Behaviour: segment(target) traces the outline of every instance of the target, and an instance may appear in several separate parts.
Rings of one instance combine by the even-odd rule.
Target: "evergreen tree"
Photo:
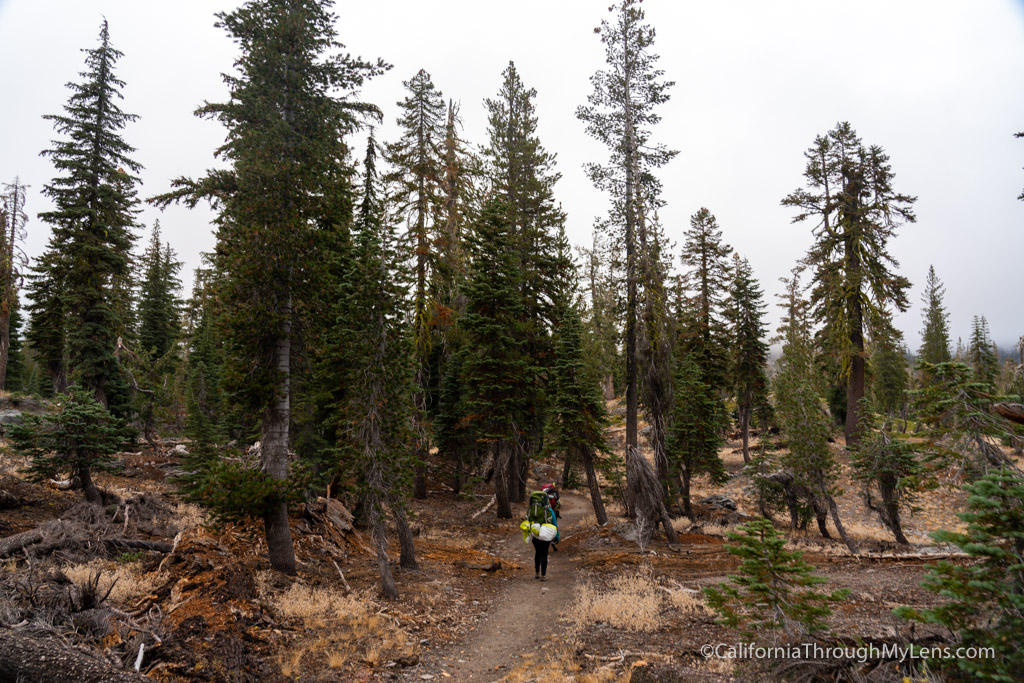
[[[9,328],[9,341],[7,371],[4,387],[9,391],[31,393],[31,387],[26,377],[26,361],[22,343],[21,329],[22,317],[18,296],[14,297],[10,311]]]
[[[67,371],[65,333],[65,306],[62,295],[65,264],[65,241],[60,235],[52,234],[45,251],[30,267],[29,283],[27,289],[29,302],[26,308],[29,314],[29,325],[26,334],[26,340],[43,371],[47,376],[41,393],[50,396],[62,393],[67,389]]]
[[[739,426],[745,463],[750,463],[749,446],[749,431],[752,419],[759,408],[768,406],[767,390],[768,384],[767,376],[768,346],[765,340],[766,328],[763,320],[764,312],[763,293],[747,260],[734,253],[728,303],[725,312],[728,328],[729,361],[728,366],[736,399]]]
[[[675,535],[663,503],[664,491],[638,450],[638,396],[637,337],[639,264],[638,259],[638,215],[643,212],[642,198],[658,197],[658,183],[653,171],[667,163],[676,153],[652,141],[650,128],[660,120],[654,109],[668,100],[671,82],[663,80],[663,71],[656,67],[658,56],[651,52],[656,31],[644,22],[644,14],[637,0],[624,0],[608,9],[615,14],[613,21],[602,21],[598,31],[605,48],[607,70],[596,72],[591,79],[593,89],[586,106],[579,107],[575,115],[586,124],[587,133],[607,146],[611,153],[608,165],[588,164],[586,170],[595,186],[611,195],[612,201],[612,219],[623,228],[626,290],[625,328],[626,384],[626,454],[629,508],[653,529],[653,522],[660,521],[671,541]]]
[[[415,334],[409,335],[406,304],[407,286],[397,239],[375,195],[375,140],[370,136],[365,166],[364,195],[353,243],[349,272],[340,285],[332,345],[336,365],[341,369],[340,382],[349,388],[341,404],[335,407],[340,436],[339,466],[346,479],[355,477],[377,548],[377,562],[384,596],[390,600],[398,597],[386,549],[387,542],[384,514],[389,507],[398,523],[402,547],[401,566],[416,568],[414,549],[403,506],[413,471],[413,393],[416,358],[412,352]]]
[[[861,423],[864,429],[863,436],[851,450],[851,463],[854,469],[854,476],[864,484],[863,492],[865,505],[878,515],[879,519],[893,534],[899,544],[910,544],[902,531],[901,514],[906,509],[913,511],[916,495],[927,484],[925,468],[912,443],[894,435],[888,418],[878,421],[870,403],[865,398],[861,403]]]
[[[685,514],[692,520],[693,514],[690,497],[691,482],[695,476],[707,474],[712,483],[721,483],[729,479],[718,453],[725,442],[723,435],[727,420],[723,404],[710,384],[703,379],[698,361],[691,354],[686,354],[679,360],[675,383],[675,389],[679,398],[674,405],[669,426],[667,448],[670,462],[682,478],[681,492]]]
[[[10,426],[9,430],[15,451],[33,459],[29,471],[36,480],[45,481],[62,472],[69,472],[74,485],[81,488],[87,501],[96,504],[102,504],[102,497],[92,478],[92,472],[114,469],[119,463],[111,456],[120,451],[126,444],[120,423],[93,397],[93,391],[73,384],[66,395],[59,397],[57,411],[41,416],[28,415],[24,424]]]
[[[614,399],[622,376],[620,345],[620,308],[617,293],[621,290],[615,275],[615,252],[608,233],[602,230],[600,226],[594,226],[592,248],[581,248],[584,279],[589,301],[589,333],[585,339],[588,348],[587,356],[593,359],[600,373],[604,400]]]
[[[769,520],[759,519],[740,526],[737,531],[725,534],[732,542],[727,551],[741,559],[740,574],[730,577],[730,582],[704,589],[708,605],[722,616],[721,623],[732,628],[739,628],[746,637],[761,640],[767,631],[783,630],[787,635],[812,634],[825,628],[825,619],[833,612],[828,605],[844,600],[849,592],[846,588],[826,594],[815,589],[828,580],[813,574],[814,567],[803,561],[801,552],[784,550],[786,539],[777,533]]]
[[[512,452],[524,427],[524,400],[527,394],[525,386],[529,381],[530,360],[525,355],[522,322],[521,274],[514,230],[508,219],[509,210],[499,194],[489,199],[468,238],[471,267],[465,290],[468,305],[463,325],[467,336],[467,354],[463,362],[464,386],[468,389],[467,406],[478,438],[490,444],[492,450],[494,481],[498,518],[508,519],[512,517],[509,492],[509,469]]]
[[[934,266],[930,266],[922,299],[925,305],[924,320],[924,327],[921,334],[922,338],[922,344],[918,352],[919,360],[932,364],[936,364],[950,361],[950,343],[948,327],[948,314],[945,309],[943,301],[945,288],[935,273]]]
[[[41,219],[52,226],[53,234],[47,253],[38,264],[32,324],[39,351],[53,368],[58,355],[56,343],[61,337],[71,377],[90,390],[115,417],[125,418],[128,411],[128,388],[115,355],[118,337],[125,330],[124,297],[119,285],[130,280],[130,255],[138,211],[135,186],[141,166],[130,157],[135,150],[124,141],[119,132],[137,117],[123,112],[118,104],[124,84],[113,72],[121,53],[110,45],[107,21],[102,22],[99,47],[86,51],[86,66],[81,83],[69,83],[72,93],[62,115],[46,115],[62,138],[42,154],[50,158],[59,174],[42,190],[52,201],[55,209],[40,214]],[[64,380],[59,378],[54,387],[59,389]],[[53,304],[53,312],[42,308]]]
[[[496,97],[485,101],[488,112],[488,144],[483,151],[493,193],[502,197],[507,214],[505,218],[513,232],[513,247],[517,260],[520,324],[527,364],[525,381],[522,385],[524,414],[510,465],[512,501],[525,501],[529,459],[542,450],[546,407],[545,378],[548,374],[552,350],[549,330],[556,324],[556,291],[560,285],[559,274],[573,267],[567,251],[560,249],[566,215],[555,205],[553,188],[560,176],[554,169],[554,156],[545,150],[537,135],[537,120],[534,103],[537,93],[523,83],[514,65],[511,61],[503,73],[502,85]]]
[[[942,598],[938,606],[928,609],[919,609],[903,606],[894,611],[899,615],[915,621],[943,626],[953,633],[956,642],[949,648],[993,649],[994,656],[943,658],[931,661],[929,665],[945,671],[955,680],[985,679],[1008,682],[1018,680],[1024,667],[1024,649],[1020,648],[1019,635],[1024,629],[1024,480],[1018,473],[1004,471],[989,474],[974,484],[967,486],[969,510],[958,515],[968,526],[965,534],[941,530],[931,534],[938,543],[954,544],[974,561],[953,563],[942,561],[933,567],[922,582],[925,587]]]
[[[551,392],[551,426],[553,434],[552,448],[566,450],[569,461],[577,461],[583,465],[597,522],[602,525],[608,522],[595,463],[610,451],[603,432],[610,422],[600,394],[597,375],[586,365],[582,340],[582,323],[578,311],[570,305],[563,305],[555,339],[555,361],[552,369]]]
[[[722,241],[722,234],[715,217],[704,207],[690,218],[690,229],[686,231],[681,256],[682,264],[688,268],[683,283],[690,296],[690,310],[689,323],[683,333],[686,345],[699,365],[703,376],[715,391],[725,390],[728,365],[726,352],[727,332],[724,317],[731,278],[728,259],[733,249]]]
[[[139,347],[154,359],[163,357],[172,347],[179,337],[181,328],[179,317],[180,304],[177,295],[181,287],[177,274],[181,266],[169,244],[161,244],[159,220],[154,223],[150,244],[143,257],[143,269],[140,285],[138,313],[139,324],[138,337]]]
[[[0,351],[0,389],[13,390],[19,379],[14,380],[13,384],[7,379],[12,369],[13,353],[17,338],[17,326],[14,320],[17,308],[17,279],[20,274],[17,267],[17,263],[20,253],[16,243],[25,239],[25,226],[27,222],[27,215],[24,210],[26,186],[16,177],[13,183],[5,184],[5,193],[0,202],[0,289]]]
[[[387,159],[395,170],[391,175],[398,218],[409,226],[409,240],[413,255],[415,278],[413,294],[414,308],[415,350],[418,367],[416,376],[417,436],[416,456],[421,462],[417,470],[414,492],[416,499],[427,496],[425,459],[430,449],[428,427],[425,423],[428,397],[431,392],[430,357],[435,341],[436,318],[434,282],[437,258],[434,247],[440,232],[439,222],[443,197],[441,190],[445,171],[443,143],[446,137],[445,106],[441,94],[434,85],[429,74],[421,68],[412,79],[403,83],[409,95],[399,103],[400,113],[398,123],[402,131],[401,139],[387,147]]]
[[[322,293],[322,278],[331,258],[325,248],[334,230],[351,218],[343,138],[355,125],[354,112],[376,112],[374,107],[337,98],[335,92],[347,96],[387,67],[382,62],[370,63],[337,53],[335,18],[330,0],[252,0],[234,11],[218,14],[218,23],[241,47],[236,73],[224,76],[231,94],[229,102],[203,105],[196,114],[220,120],[228,130],[227,142],[217,151],[231,166],[198,180],[177,179],[174,191],[155,199],[159,204],[182,199],[193,205],[203,198],[210,198],[220,210],[214,266],[222,273],[219,283],[226,359],[224,383],[249,416],[260,416],[261,466],[271,479],[282,482],[288,478],[292,404],[293,346],[303,322],[301,315]],[[295,573],[295,562],[285,500],[261,501],[271,565],[278,570]]]
[[[912,206],[916,198],[898,193],[892,187],[893,175],[888,157],[880,146],[865,147],[848,122],[842,122],[824,136],[817,136],[812,146],[805,152],[807,188],[795,191],[782,200],[783,205],[795,207],[799,212],[792,222],[799,222],[809,218],[818,222],[813,229],[815,241],[805,260],[814,270],[811,300],[817,320],[823,324],[824,350],[838,358],[842,377],[847,380],[846,440],[852,446],[858,435],[857,404],[865,394],[865,333],[881,310],[889,304],[904,312],[907,307],[906,293],[910,281],[894,272],[899,265],[887,250],[887,245],[901,223],[916,221]]]
[[[907,362],[902,343],[902,333],[893,326],[890,314],[883,309],[872,333],[873,346],[871,350],[870,363],[872,377],[871,394],[873,401],[873,408],[890,419],[901,413],[905,414],[908,383]]]
[[[774,388],[779,426],[788,439],[789,450],[779,461],[791,472],[795,482],[825,502],[842,539],[854,554],[858,550],[842,524],[834,498],[835,489],[832,483],[836,478],[836,462],[828,444],[830,432],[830,421],[822,406],[821,383],[814,366],[814,348],[810,330],[809,303],[800,296],[799,271],[789,279],[783,281],[785,286],[781,305],[785,311],[779,331],[783,346]],[[824,521],[820,521],[821,530],[825,533]]]
[[[914,410],[929,440],[935,466],[950,469],[953,479],[964,477],[975,479],[993,468],[1015,468],[1014,464],[999,447],[1000,442],[1011,440],[1015,428],[1006,420],[990,411],[994,402],[990,384],[979,381],[967,365],[957,362],[944,363],[936,365],[920,362],[918,368],[933,380],[913,393]]]
[[[973,370],[976,380],[988,386],[992,386],[998,371],[998,356],[994,345],[990,337],[987,320],[984,316],[974,316],[972,323],[972,333],[967,352],[967,360]]]

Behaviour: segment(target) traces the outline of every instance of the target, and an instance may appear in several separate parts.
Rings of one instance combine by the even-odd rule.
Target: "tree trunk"
[[[509,497],[509,478],[508,474],[509,466],[509,456],[508,449],[502,439],[497,439],[493,442],[494,462],[494,485],[496,500],[496,514],[498,519],[509,519],[513,518]]]
[[[280,481],[287,480],[289,469],[290,384],[290,369],[292,298],[289,292],[284,305],[279,335],[275,347],[275,359],[280,378],[277,396],[267,411],[262,430],[261,461],[262,470],[271,478]],[[280,501],[269,506],[263,516],[270,563],[273,568],[290,575],[296,575],[295,557],[292,538],[288,522],[288,507],[286,502]]]
[[[565,454],[562,473],[560,480],[561,489],[569,489],[573,459],[573,452],[572,448],[567,448]]]
[[[741,434],[743,459],[745,464],[750,464],[749,443],[750,406],[742,406],[738,408],[739,426]]]
[[[604,400],[609,401],[615,399],[614,375],[610,372],[605,378],[603,384],[603,396]]]
[[[135,672],[118,668],[103,659],[99,655],[74,647],[66,645],[58,640],[44,636],[22,634],[10,629],[0,629],[0,681],[31,681],[35,683],[64,683],[71,680],[77,683],[152,683],[152,679]]]
[[[380,501],[374,493],[368,496],[365,501],[366,512],[376,548],[376,562],[381,582],[382,597],[389,600],[397,599],[399,595],[394,579],[387,553],[387,536]]]
[[[392,511],[395,521],[400,543],[400,566],[405,569],[418,569],[418,564],[415,558],[415,549],[412,532],[408,522],[406,511],[402,507],[400,502],[396,501],[391,504]]]
[[[825,492],[824,496],[831,514],[835,526],[840,536],[844,543],[853,554],[857,554],[858,550],[856,545],[847,533],[843,525],[839,516],[838,508],[833,497]]]
[[[689,468],[684,468],[681,473],[682,481],[682,493],[683,510],[685,515],[691,522],[695,521],[691,503],[690,490],[691,474],[690,476]]]
[[[600,485],[598,480],[594,463],[593,455],[588,447],[582,447],[580,453],[596,518],[599,525],[605,525],[608,521],[607,514],[603,502]]]
[[[879,512],[883,522],[893,533],[896,541],[903,545],[910,545],[902,530],[899,507],[896,497],[896,481],[894,475],[890,474],[880,477],[878,482],[879,490],[882,500],[882,508]]]
[[[86,501],[98,505],[102,505],[102,496],[92,480],[90,468],[87,466],[81,466],[77,468],[77,476],[81,484]]]

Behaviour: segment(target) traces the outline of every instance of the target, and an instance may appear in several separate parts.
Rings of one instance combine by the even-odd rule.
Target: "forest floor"
[[[123,471],[96,477],[106,496],[104,506],[86,506],[80,493],[29,482],[21,470],[28,463],[3,449],[0,458],[0,537],[0,630],[118,670],[138,669],[153,681],[502,681],[524,683],[530,681],[751,680],[767,677],[757,662],[704,656],[703,645],[738,646],[742,638],[720,624],[704,604],[700,588],[726,580],[738,563],[727,551],[725,533],[757,511],[747,491],[738,441],[730,442],[721,453],[732,478],[720,487],[696,481],[693,499],[720,493],[736,502],[736,512],[696,505],[696,521],[677,518],[680,546],[670,548],[660,534],[641,550],[634,527],[611,501],[609,525],[597,527],[586,495],[563,492],[562,541],[550,557],[548,582],[533,579],[533,550],[517,528],[524,504],[517,504],[512,520],[496,520],[486,483],[457,497],[441,480],[432,480],[428,499],[410,504],[419,568],[395,571],[401,599],[391,602],[380,599],[375,565],[366,533],[350,526],[341,506],[321,499],[295,511],[292,520],[299,570],[297,578],[270,570],[260,524],[210,526],[201,508],[178,501],[168,477],[178,466],[175,440],[122,455]],[[899,621],[891,612],[896,605],[933,606],[937,598],[919,585],[928,568],[951,550],[935,546],[926,533],[937,528],[957,528],[966,497],[956,488],[942,487],[926,494],[905,524],[913,546],[899,548],[863,505],[846,468],[841,444],[834,445],[844,473],[839,503],[845,524],[862,547],[855,557],[836,539],[823,539],[814,526],[791,535],[781,518],[778,524],[833,588],[851,589],[830,619],[828,643],[924,643],[947,635]],[[909,672],[890,659],[861,662],[845,660],[794,662],[790,674],[819,679],[901,680]],[[557,462],[535,464],[530,488],[557,477]],[[613,428],[609,437],[621,449],[621,432]]]

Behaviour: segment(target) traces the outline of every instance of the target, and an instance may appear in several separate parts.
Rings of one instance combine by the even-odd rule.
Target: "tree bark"
[[[279,333],[275,348],[275,359],[280,379],[276,398],[269,408],[263,423],[261,448],[262,470],[273,479],[283,481],[287,479],[289,467],[290,387],[290,372],[292,299],[289,292],[283,307]],[[296,575],[296,567],[293,543],[288,521],[288,507],[285,501],[271,503],[263,516],[269,557],[272,568],[290,575]]]
[[[400,566],[405,569],[418,569],[418,564],[415,557],[415,549],[412,532],[408,522],[407,515],[405,511],[401,506],[400,502],[394,501],[391,506],[396,525],[400,543]]]
[[[739,422],[739,426],[741,434],[743,459],[745,464],[750,464],[749,443],[750,408],[747,406],[740,406],[738,410]]]
[[[376,562],[381,582],[382,597],[389,600],[397,599],[399,595],[391,569],[387,551],[387,536],[380,501],[375,494],[366,497],[365,506],[376,549]]]
[[[90,469],[88,466],[83,465],[78,467],[76,473],[81,485],[86,501],[93,504],[102,505],[102,496],[92,480]]]
[[[585,472],[591,499],[598,525],[605,525],[608,521],[607,514],[603,502],[602,494],[595,467],[593,455],[588,447],[583,447],[580,452],[582,462]],[[567,454],[567,463],[570,457]]]
[[[152,683],[152,679],[135,672],[117,668],[99,657],[85,650],[69,646],[50,638],[18,633],[9,629],[0,629],[0,681],[31,681],[35,683],[65,683],[70,680],[79,683]]]
[[[497,439],[493,442],[494,464],[494,485],[496,500],[496,514],[498,519],[512,519],[512,514],[509,496],[509,484],[508,480],[509,456],[507,447],[503,440]]]

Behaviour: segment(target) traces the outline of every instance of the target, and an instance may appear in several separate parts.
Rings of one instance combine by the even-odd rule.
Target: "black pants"
[[[535,548],[535,572],[545,576],[547,567],[549,550],[551,543],[550,541],[545,541],[533,537],[532,542]]]

